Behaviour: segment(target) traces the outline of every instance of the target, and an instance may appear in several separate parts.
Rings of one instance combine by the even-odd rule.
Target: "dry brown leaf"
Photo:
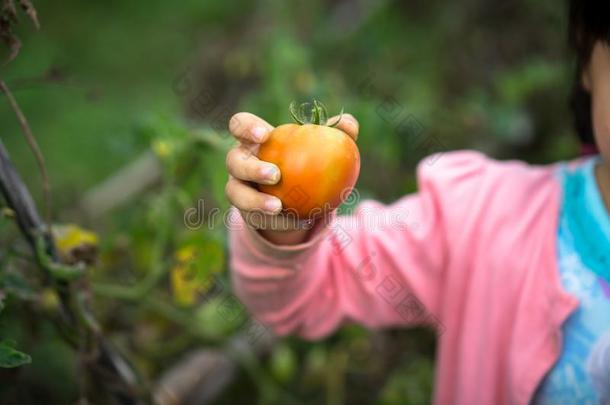
[[[8,57],[4,64],[10,63],[19,53],[22,44],[19,38],[14,34],[13,29],[18,22],[17,10],[15,4],[15,0],[1,0],[0,13],[0,41],[5,43],[9,51]],[[39,23],[36,10],[30,0],[17,0],[24,12],[34,24],[37,29],[39,28]]]
[[[30,0],[18,0],[21,7],[26,14],[34,24],[37,29],[39,29],[40,25],[37,16],[37,12],[35,8]]]

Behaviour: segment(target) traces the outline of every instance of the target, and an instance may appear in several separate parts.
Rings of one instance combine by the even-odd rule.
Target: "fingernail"
[[[262,140],[264,136],[268,131],[266,128],[262,127],[259,126],[252,129],[251,134],[252,132],[252,136],[255,141],[260,141]]]
[[[266,165],[262,168],[261,172],[262,176],[266,179],[273,182],[277,182],[278,179],[279,181],[279,170],[273,165]]]
[[[356,126],[357,124],[357,122],[355,118],[350,114],[346,114],[345,113],[344,118],[348,121],[353,125]]]
[[[265,201],[264,206],[266,211],[273,213],[280,211],[282,207],[282,205],[281,201],[277,198],[270,198]]]

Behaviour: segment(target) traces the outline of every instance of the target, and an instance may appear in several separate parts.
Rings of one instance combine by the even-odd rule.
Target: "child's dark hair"
[[[595,145],[591,112],[591,94],[583,87],[581,78],[583,70],[587,68],[590,61],[595,42],[602,41],[610,44],[610,0],[569,0],[569,44],[576,57],[576,67],[574,83],[570,102],[574,117],[575,128],[583,145]]]

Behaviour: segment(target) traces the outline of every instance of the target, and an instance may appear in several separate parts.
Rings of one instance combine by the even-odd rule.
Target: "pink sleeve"
[[[437,320],[442,303],[443,273],[451,256],[446,242],[445,225],[448,216],[456,216],[468,209],[468,199],[475,193],[488,160],[477,152],[454,152],[427,158],[418,167],[418,193],[406,196],[391,205],[385,205],[372,201],[366,201],[360,204],[353,215],[336,217],[314,231],[310,240],[303,244],[292,246],[278,246],[272,244],[244,224],[236,211],[230,237],[232,278],[235,292],[257,320],[270,327],[278,334],[297,334],[306,338],[318,338],[329,334],[345,321],[357,322],[371,328],[402,325],[429,324],[439,327]]]

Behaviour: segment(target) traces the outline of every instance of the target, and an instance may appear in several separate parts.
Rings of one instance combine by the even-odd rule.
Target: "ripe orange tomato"
[[[259,190],[277,197],[282,201],[284,210],[295,213],[299,219],[305,219],[318,217],[336,208],[348,197],[358,178],[360,167],[360,156],[355,141],[349,135],[338,129],[315,123],[315,118],[313,123],[279,125],[273,130],[268,139],[259,149],[258,156],[261,160],[273,163],[280,168],[281,180],[276,185],[259,185]],[[312,113],[320,122],[320,117],[325,118],[325,111],[321,111],[316,114]],[[323,106],[318,102],[313,102],[316,107]]]

